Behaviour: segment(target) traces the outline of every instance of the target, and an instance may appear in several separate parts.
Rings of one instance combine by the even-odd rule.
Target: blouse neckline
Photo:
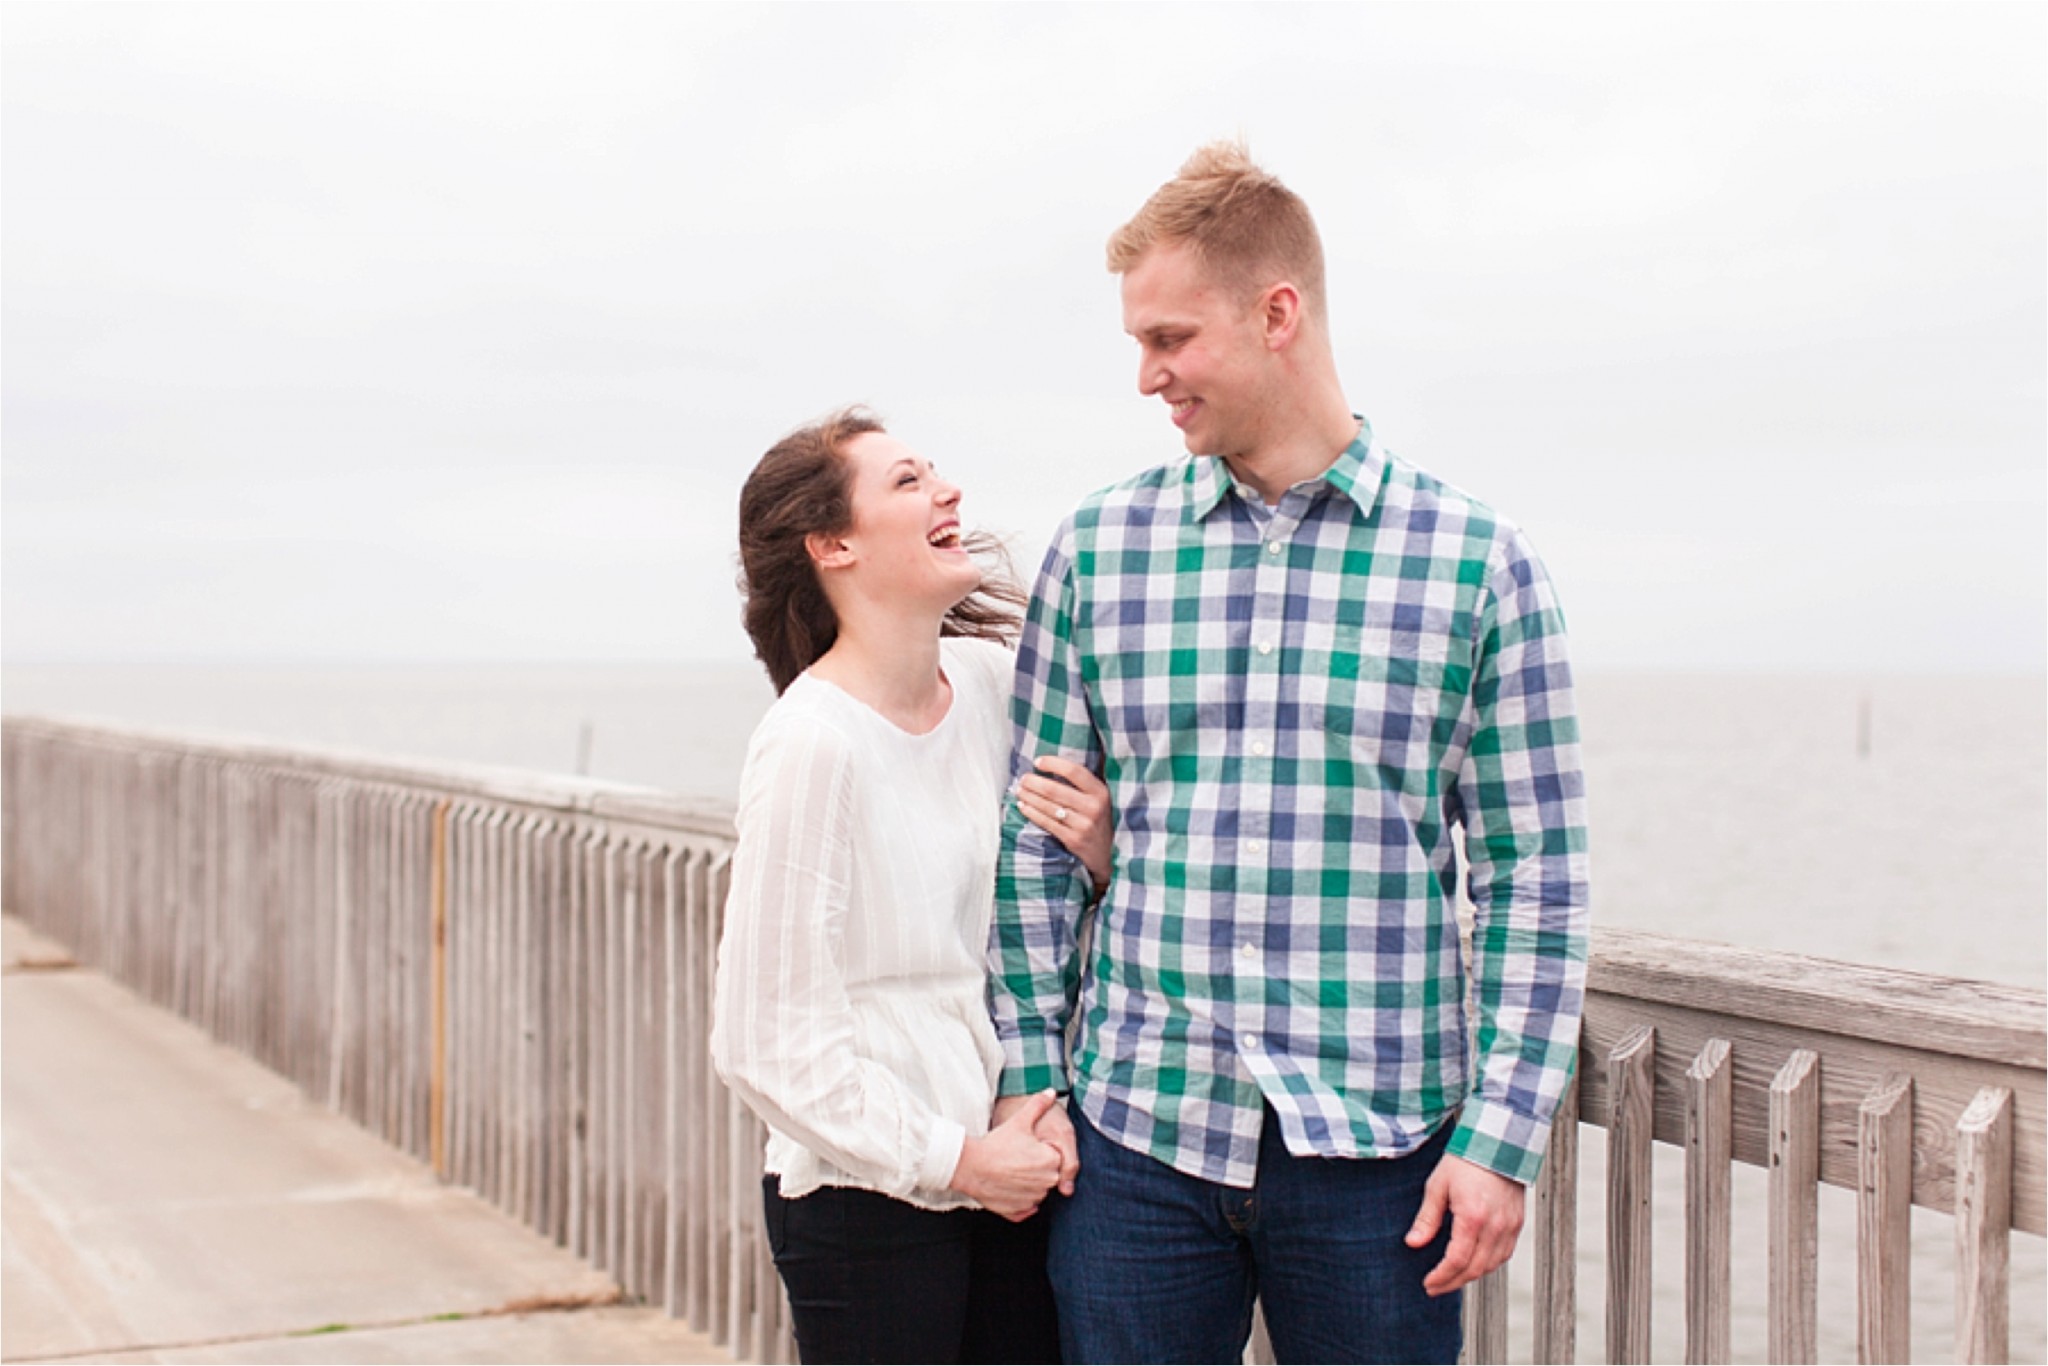
[[[912,742],[931,740],[945,731],[961,706],[960,689],[942,656],[940,673],[948,688],[949,696],[946,710],[928,731],[920,732],[908,731],[875,708],[829,680],[815,676],[807,669],[799,675],[799,680],[827,690],[893,735]]]

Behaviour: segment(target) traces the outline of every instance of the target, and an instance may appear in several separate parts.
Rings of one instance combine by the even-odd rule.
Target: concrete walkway
[[[467,1192],[438,1184],[427,1168],[302,1096],[292,1085],[174,1016],[145,1004],[10,918],[0,922],[0,1178],[0,1361],[726,1363],[710,1342],[651,1309],[619,1305],[619,1288],[607,1277]]]

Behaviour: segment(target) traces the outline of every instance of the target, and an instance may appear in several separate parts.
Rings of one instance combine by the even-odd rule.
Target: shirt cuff
[[[1446,1151],[1449,1155],[1461,1158],[1526,1186],[1534,1182],[1539,1172],[1552,1126],[1546,1121],[1538,1121],[1511,1106],[1474,1096],[1467,1099]]]
[[[1004,1066],[998,1082],[997,1097],[1002,1098],[1020,1095],[1030,1095],[1049,1090],[1064,1094],[1071,1089],[1064,1037],[1058,1032],[1033,1030],[999,1037],[1004,1050]]]
[[[919,1169],[918,1184],[921,1188],[936,1191],[947,1191],[962,1155],[967,1134],[963,1126],[957,1122],[941,1116],[934,1119],[931,1135]]]

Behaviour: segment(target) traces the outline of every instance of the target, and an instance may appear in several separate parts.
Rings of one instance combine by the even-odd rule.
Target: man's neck
[[[1292,423],[1251,451],[1224,457],[1234,477],[1254,490],[1266,505],[1276,505],[1290,487],[1324,474],[1358,434],[1360,424],[1338,388],[1333,384],[1301,413],[1303,419]]]

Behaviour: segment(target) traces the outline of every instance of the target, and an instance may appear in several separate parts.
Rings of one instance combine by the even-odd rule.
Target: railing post
[[[431,862],[432,945],[431,1058],[429,1113],[429,1141],[431,1165],[437,1176],[445,1180],[448,1175],[446,1143],[447,1077],[447,935],[448,817],[452,801],[443,798],[433,808]]]
[[[1859,1359],[1865,1363],[1903,1363],[1910,1360],[1910,1240],[1912,1160],[1913,1081],[1910,1076],[1896,1073],[1886,1076],[1866,1097],[1859,1108],[1858,1289]]]
[[[1730,1270],[1732,1111],[1732,1070],[1729,1043],[1713,1038],[1695,1059],[1687,1073],[1686,1136],[1685,1286],[1687,1362],[1699,1366],[1730,1360]]]
[[[2003,1363],[2009,1360],[2009,1255],[2013,1145],[2012,1091],[2004,1088],[1981,1089],[1959,1121],[1956,1133],[1956,1359],[1970,1363]]]
[[[1508,1304],[1507,1265],[1503,1265],[1464,1289],[1462,1309],[1465,1341],[1462,1360],[1476,1366],[1498,1366],[1508,1360]]]
[[[1576,1071],[1567,1082],[1555,1115],[1545,1164],[1532,1192],[1535,1257],[1533,1360],[1538,1363],[1563,1364],[1575,1362],[1576,1332],[1576,1274],[1580,1080]]]
[[[1820,1069],[1818,1055],[1803,1049],[1794,1051],[1773,1078],[1769,1094],[1769,1243],[1768,1360],[1789,1365],[1817,1363],[1817,1285]]]
[[[1654,1123],[1655,1030],[1637,1025],[1612,1052],[1608,1060],[1612,1114],[1608,1147],[1607,1352],[1610,1363],[1647,1363],[1650,1358],[1652,1218],[1652,1150]]]

